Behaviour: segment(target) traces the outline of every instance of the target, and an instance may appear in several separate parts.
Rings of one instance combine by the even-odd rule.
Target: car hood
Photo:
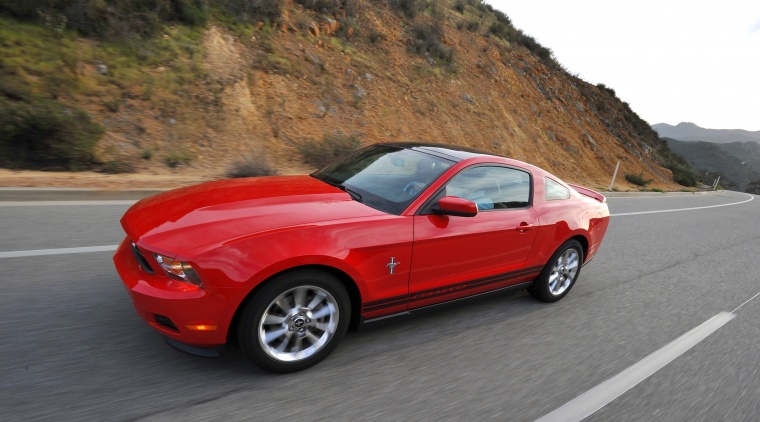
[[[162,193],[142,200],[133,205],[121,219],[121,223],[129,238],[140,246],[171,257],[186,256],[193,249],[273,230],[312,225],[333,220],[386,215],[381,212],[355,201],[344,191],[309,176],[281,176],[215,181]]]

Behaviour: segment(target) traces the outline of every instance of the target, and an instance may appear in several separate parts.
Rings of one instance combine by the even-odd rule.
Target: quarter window
[[[555,181],[549,178],[545,178],[545,200],[562,200],[570,198],[570,191],[566,187]]]

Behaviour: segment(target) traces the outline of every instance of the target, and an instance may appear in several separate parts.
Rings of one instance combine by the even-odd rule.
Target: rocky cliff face
[[[362,144],[411,140],[465,145],[516,158],[546,168],[567,181],[606,189],[618,159],[622,165],[616,186],[631,190],[621,175],[641,172],[658,187],[675,188],[670,171],[658,165],[658,137],[611,89],[590,85],[520,45],[488,33],[493,17],[469,6],[461,13],[453,2],[441,1],[435,10],[409,18],[386,2],[353,1],[350,17],[343,11],[326,15],[287,1],[280,21],[234,32],[212,23],[205,29],[200,46],[205,77],[187,82],[177,94],[185,99],[181,104],[162,104],[143,95],[122,96],[118,110],[105,110],[93,103],[88,108],[108,129],[98,148],[101,161],[127,162],[139,172],[174,172],[222,176],[241,158],[264,157],[283,173],[311,172],[298,150],[301,143],[337,133],[356,136]],[[189,157],[170,169],[163,158],[178,150]],[[160,75],[165,64],[145,71]],[[425,28],[437,28],[428,41]],[[79,97],[84,104],[94,99]],[[97,71],[85,77],[98,78]]]

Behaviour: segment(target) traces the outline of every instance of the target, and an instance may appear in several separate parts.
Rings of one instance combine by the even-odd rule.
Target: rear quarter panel
[[[544,180],[549,174],[535,174],[534,205],[540,224],[534,248],[525,266],[545,265],[555,251],[565,242],[571,238],[578,236],[585,238],[587,249],[584,258],[584,263],[589,261],[596,253],[606,232],[609,221],[609,211],[606,204],[580,194],[565,184],[571,190],[571,196],[568,200],[545,200]],[[552,177],[556,181],[560,180]]]

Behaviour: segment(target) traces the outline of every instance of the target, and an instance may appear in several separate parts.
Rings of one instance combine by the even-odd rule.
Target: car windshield
[[[311,175],[316,178],[346,191],[356,200],[376,209],[392,214],[399,215],[435,180],[455,162],[417,151],[392,145],[374,145],[353,152]]]

